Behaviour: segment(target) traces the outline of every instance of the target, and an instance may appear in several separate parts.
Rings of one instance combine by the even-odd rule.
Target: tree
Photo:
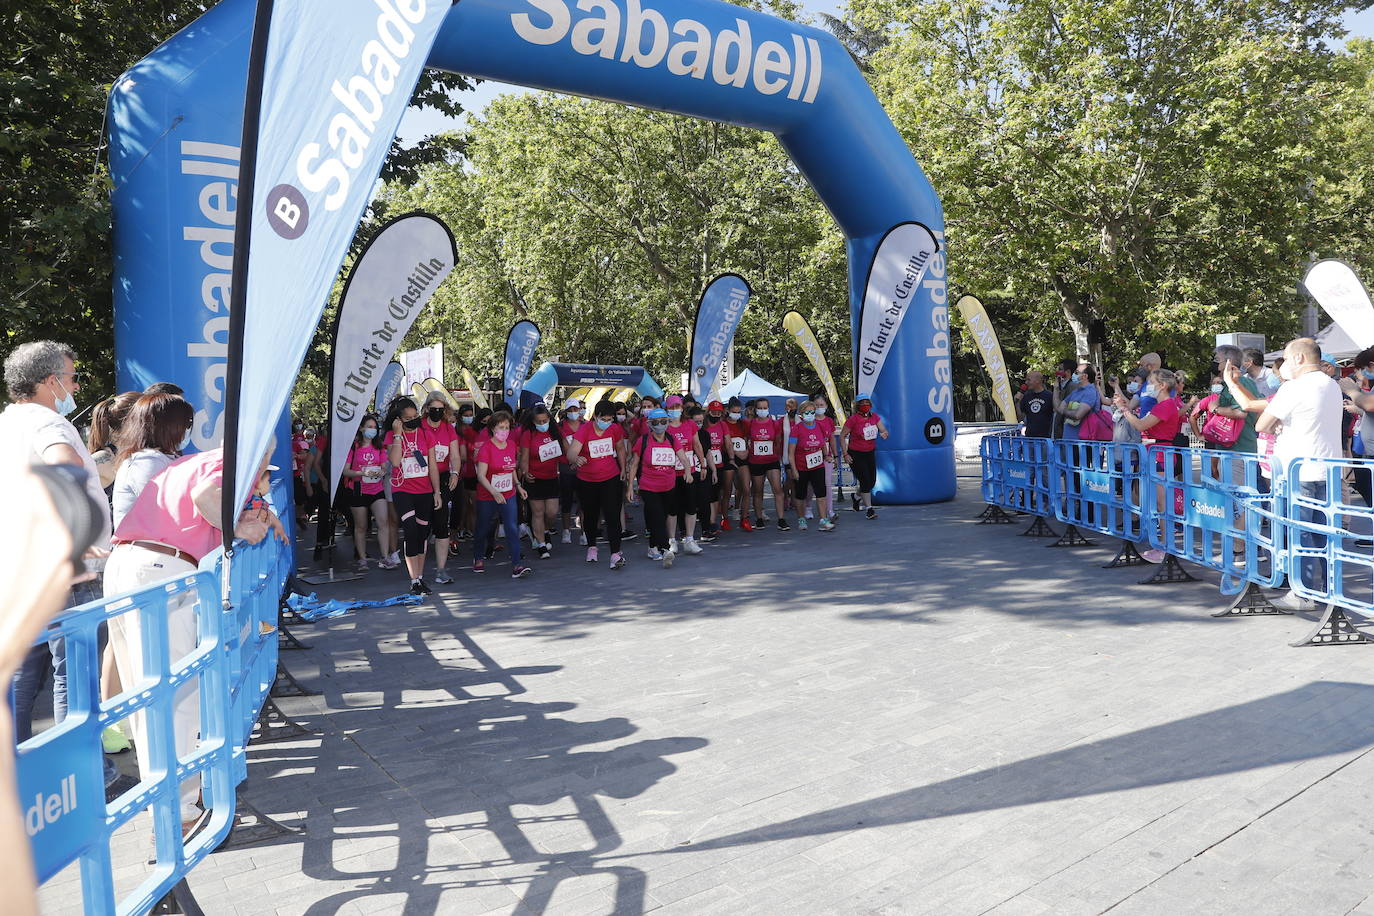
[[[1296,278],[1341,214],[1322,191],[1344,175],[1344,153],[1327,139],[1351,110],[1349,72],[1337,40],[1344,3],[1327,0],[1132,0],[1111,4],[1088,0],[854,0],[857,25],[887,33],[889,42],[870,56],[877,91],[944,198],[954,284],[1011,304],[996,317],[1016,330],[1001,335],[1016,355],[1043,366],[1069,348],[1086,355],[1089,326],[1100,318],[1121,357],[1160,349],[1176,363],[1204,364],[1214,332],[1250,329],[1282,340],[1297,328]]]

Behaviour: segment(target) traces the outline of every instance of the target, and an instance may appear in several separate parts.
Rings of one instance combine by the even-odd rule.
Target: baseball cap
[[[707,410],[724,410],[724,405],[718,400],[712,400],[707,406]]]
[[[682,396],[674,395],[670,395],[665,399],[664,406],[667,407],[674,407],[681,406],[683,402]]]
[[[660,419],[665,420],[670,419],[666,411],[660,408],[654,408],[647,414],[647,418],[651,421]]]
[[[578,398],[574,397],[568,399],[564,402],[563,407],[566,411],[568,409],[579,408],[583,406],[581,401]]]
[[[856,403],[866,401],[872,402],[872,395],[865,393],[861,393],[856,397],[855,401]]]

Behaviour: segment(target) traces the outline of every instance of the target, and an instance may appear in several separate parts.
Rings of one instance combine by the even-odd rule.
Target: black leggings
[[[432,510],[431,525],[431,533],[437,539],[448,539],[450,535],[450,504],[452,496],[447,484],[448,472],[443,472],[440,476],[441,497],[442,501],[440,507]]]
[[[423,493],[410,493],[397,491],[392,494],[401,527],[405,550],[405,557],[424,556],[430,531],[430,523],[433,510],[434,495],[432,491]]]
[[[795,497],[798,501],[805,501],[809,490],[819,499],[826,497],[825,466],[819,466],[813,469],[796,471],[793,478]]]
[[[607,539],[613,553],[621,552],[621,534],[620,516],[623,494],[621,479],[617,476],[601,482],[591,482],[578,479],[578,498],[582,509],[584,528],[589,546],[595,546],[601,530],[601,523],[604,519]]]
[[[871,493],[876,482],[876,453],[872,451],[866,451],[856,452],[852,450],[848,452],[851,468],[857,481],[861,493]]]
[[[669,512],[669,503],[673,491],[655,492],[641,489],[639,493],[643,507],[646,526],[648,530],[650,547],[666,550],[668,546],[666,522]]]

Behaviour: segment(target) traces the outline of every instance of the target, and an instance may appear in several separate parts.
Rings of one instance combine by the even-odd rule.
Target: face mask
[[[364,438],[370,440],[375,438],[378,429],[371,427],[363,429],[363,434]]]
[[[652,404],[645,404],[647,405],[642,405],[638,408],[638,412],[643,413],[647,413],[654,408]]]
[[[1144,393],[1145,397],[1157,399],[1157,390],[1155,385],[1151,384],[1146,386]]]
[[[506,441],[509,435],[509,428],[500,427],[492,431],[491,435],[493,440],[499,443],[502,443]]]
[[[742,413],[738,411],[733,411],[728,414],[731,421],[739,421],[742,417]]]
[[[611,426],[612,422],[610,419],[604,418],[596,418],[595,423],[597,429],[603,431],[607,429]]]
[[[547,421],[543,423],[536,423],[535,427],[538,432],[548,432],[550,425]]]
[[[804,422],[809,424],[814,422],[816,418],[816,412],[807,412],[802,414],[802,419]]]
[[[862,415],[868,415],[871,410],[871,405],[863,405],[858,407],[858,412]]]
[[[581,415],[580,411],[575,410],[567,412],[567,416],[569,420],[576,421],[580,419]]]
[[[666,421],[658,420],[651,422],[650,426],[653,431],[660,434],[666,431],[668,424]]]
[[[826,416],[827,408],[822,406],[818,406],[815,410],[817,416],[821,417]]]
[[[1362,369],[1361,373],[1364,378],[1370,380],[1374,380],[1374,371],[1366,369]]]
[[[756,408],[756,415],[760,418],[768,418],[768,408]]]
[[[315,436],[315,430],[305,430],[305,437],[312,440]]]
[[[1139,392],[1140,388],[1140,383],[1137,381],[1132,381],[1128,383],[1127,388],[1128,393],[1133,395]]]
[[[432,407],[428,409],[428,418],[435,423],[440,422],[444,416],[444,408],[440,407]]]
[[[403,421],[403,426],[408,429],[414,429],[418,428],[420,421],[419,416],[411,419]]]
[[[302,431],[302,426],[298,425],[293,426],[294,432],[299,433]]]
[[[697,417],[693,418],[693,422],[700,428],[704,427],[705,423],[704,417]]]
[[[1224,385],[1218,384],[1213,384],[1210,389],[1212,393],[1216,394],[1220,394],[1223,390]]]
[[[183,452],[191,444],[192,436],[192,432],[189,428],[184,435],[178,446],[178,451]]]
[[[474,421],[474,415],[465,415],[461,417],[461,422],[465,425],[472,425]]]
[[[682,410],[678,408],[669,408],[667,412],[670,418],[675,421],[680,419],[682,412]]]
[[[622,423],[626,422],[628,418],[628,414],[617,414],[616,417],[617,422],[621,422]]]
[[[1076,385],[1080,384],[1081,380],[1081,375],[1078,373],[1073,373],[1070,377],[1071,384]]]
[[[1292,369],[1292,365],[1290,361],[1286,361],[1279,367],[1279,377],[1285,381],[1291,381],[1293,378]]]

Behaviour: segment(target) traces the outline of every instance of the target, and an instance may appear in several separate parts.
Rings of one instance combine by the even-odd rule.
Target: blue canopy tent
[[[805,393],[792,392],[778,387],[750,370],[746,369],[719,390],[718,397],[723,402],[732,397],[737,397],[746,402],[760,398],[768,398],[770,413],[776,416],[785,413],[785,401],[789,398],[796,398],[799,402],[807,398]]]

